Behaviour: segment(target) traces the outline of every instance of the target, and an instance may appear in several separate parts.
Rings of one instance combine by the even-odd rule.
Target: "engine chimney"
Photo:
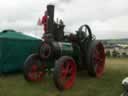
[[[48,33],[49,33],[53,34],[54,28],[54,7],[56,6],[52,5],[47,5],[47,8],[48,20],[47,24],[48,23],[47,29]]]

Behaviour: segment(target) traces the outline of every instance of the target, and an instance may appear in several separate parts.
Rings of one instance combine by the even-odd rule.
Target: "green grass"
[[[105,73],[103,77],[99,79],[89,77],[86,72],[81,73],[77,74],[77,78],[75,84],[72,89],[66,91],[62,93],[59,92],[55,87],[52,80],[52,77],[50,77],[46,76],[42,82],[38,83],[29,83],[25,81],[23,76],[22,75],[22,74],[13,75],[3,76],[0,77],[0,96],[61,96],[59,95],[63,94],[63,96],[120,96],[123,90],[122,91],[121,80],[128,76],[128,59],[126,58],[118,59],[114,59],[110,58],[106,60],[106,68]]]

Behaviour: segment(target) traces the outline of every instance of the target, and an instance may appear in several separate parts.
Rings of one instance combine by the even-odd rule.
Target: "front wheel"
[[[38,54],[33,54],[29,56],[26,60],[24,64],[24,69],[23,67],[24,72],[24,76],[27,81],[41,81],[44,75],[45,75],[45,70],[44,72],[45,66],[44,62],[40,59],[40,58]]]
[[[63,90],[71,88],[73,86],[76,76],[76,64],[73,58],[72,58],[68,56],[64,56],[60,58],[56,61],[54,70],[53,77],[56,87],[61,91],[63,91]]]

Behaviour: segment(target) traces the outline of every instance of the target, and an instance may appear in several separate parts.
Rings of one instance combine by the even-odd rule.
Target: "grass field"
[[[105,73],[103,77],[99,79],[89,77],[86,72],[81,73],[77,74],[77,78],[75,84],[72,89],[66,91],[62,93],[58,92],[58,91],[55,87],[52,80],[52,77],[50,77],[46,76],[42,82],[38,83],[29,83],[25,81],[23,76],[22,75],[22,74],[3,76],[0,77],[0,96],[120,96],[120,95],[122,92],[122,88],[121,83],[122,79],[123,79],[128,76],[128,59],[114,59],[110,58],[106,60],[106,68]]]

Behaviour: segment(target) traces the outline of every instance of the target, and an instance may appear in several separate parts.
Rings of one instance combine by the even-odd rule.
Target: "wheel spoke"
[[[70,64],[70,62],[66,63],[65,62],[65,67],[63,64],[62,71],[62,79],[65,79],[69,72]]]
[[[70,68],[71,65],[69,61],[66,65],[66,71],[68,72]]]
[[[62,67],[61,80],[64,80],[66,78],[67,72],[67,71],[64,65]]]
[[[68,72],[70,75],[72,72],[73,68],[71,67]]]

